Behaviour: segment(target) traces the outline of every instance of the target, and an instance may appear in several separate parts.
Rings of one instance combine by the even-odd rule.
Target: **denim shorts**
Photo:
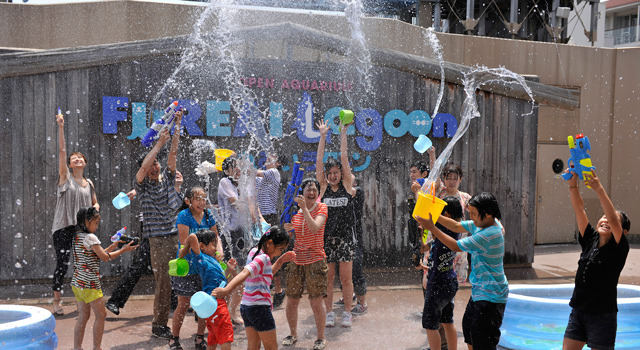
[[[184,297],[189,297],[193,296],[197,292],[203,290],[201,279],[199,275],[195,274],[191,274],[183,277],[175,276],[171,276],[171,285],[176,295]]]
[[[617,324],[617,312],[605,313],[589,313],[572,309],[564,337],[586,343],[590,348],[603,349],[614,349],[616,336]]]
[[[275,321],[272,314],[270,305],[251,305],[251,306],[240,304],[240,312],[244,322],[245,327],[250,327],[254,328],[258,332],[262,332],[274,330],[276,329]]]

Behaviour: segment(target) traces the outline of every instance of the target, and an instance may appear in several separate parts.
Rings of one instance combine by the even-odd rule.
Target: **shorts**
[[[439,284],[436,289],[434,286],[428,285],[425,296],[422,319],[422,328],[430,330],[438,330],[441,323],[453,323],[454,299],[456,293],[458,289],[458,284],[456,279]]]
[[[245,327],[252,327],[255,331],[260,332],[264,332],[274,330],[276,329],[275,321],[272,314],[270,305],[246,305],[240,304],[240,311]]]
[[[208,345],[223,344],[229,342],[233,342],[233,334],[234,336],[233,326],[225,300],[221,298],[217,298],[216,300],[218,304],[216,311],[213,315],[206,319],[207,328],[209,332],[207,340]]]
[[[287,267],[287,284],[285,292],[286,296],[296,299],[300,299],[302,296],[305,284],[306,283],[309,299],[314,299],[320,297],[326,297],[327,287],[328,282],[327,279],[328,268],[325,260],[321,260],[307,265],[298,265],[294,263],[290,263]]]
[[[614,349],[617,329],[617,312],[605,313],[589,313],[572,309],[564,336],[563,337],[587,343],[587,347],[601,349]]]
[[[355,257],[356,244],[352,239],[348,239],[341,237],[325,237],[325,242],[324,247],[325,253],[327,257],[327,263],[346,262],[353,261]]]
[[[197,292],[203,290],[200,276],[196,274],[193,274],[182,277],[176,276],[171,276],[171,284],[172,288],[177,296],[190,297]]]
[[[77,301],[82,302],[88,304],[103,297],[102,289],[88,289],[78,288],[72,285],[72,290]]]
[[[500,328],[503,319],[506,303],[495,303],[483,300],[475,302],[470,298],[465,311],[462,322],[464,338],[465,343],[472,345],[474,349],[480,350],[485,349],[496,349],[501,335]]]

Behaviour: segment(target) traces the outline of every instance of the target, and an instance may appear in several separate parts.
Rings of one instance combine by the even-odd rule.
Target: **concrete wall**
[[[439,34],[445,60],[466,65],[503,66],[518,73],[539,76],[540,83],[578,89],[581,95],[581,105],[578,110],[570,111],[541,106],[538,136],[538,144],[566,144],[567,135],[581,133],[589,136],[593,148],[591,155],[603,184],[615,204],[630,214],[631,219],[640,218],[640,202],[632,199],[640,197],[640,190],[632,174],[640,172],[637,131],[640,127],[637,110],[640,105],[640,71],[636,68],[640,58],[640,48],[608,49],[450,34]],[[0,37],[0,47],[15,47],[47,49],[146,39],[158,37],[190,34],[198,14],[207,8],[202,4],[176,4],[147,1],[111,1],[106,2],[57,5],[0,4],[0,32],[9,34]],[[369,45],[424,56],[432,56],[430,47],[424,43],[423,28],[390,19],[368,18],[361,23]],[[288,21],[347,37],[350,29],[345,18],[340,16],[312,14],[305,12],[282,12],[243,9],[238,12],[238,22],[248,26]],[[601,214],[597,198],[592,191],[583,191],[589,218],[596,221]],[[567,193],[555,193],[556,200],[565,202],[569,205]],[[566,153],[557,156],[566,160],[570,154]],[[206,23],[205,27],[216,23]]]

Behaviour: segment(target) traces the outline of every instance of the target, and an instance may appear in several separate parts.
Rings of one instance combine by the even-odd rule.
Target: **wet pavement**
[[[337,327],[326,329],[327,349],[409,349],[420,350],[427,346],[426,333],[422,328],[419,314],[422,310],[423,302],[422,293],[416,271],[399,269],[367,269],[366,274],[370,285],[367,297],[368,312],[355,317],[351,328]],[[168,349],[167,341],[151,337],[151,313],[154,296],[148,291],[152,285],[152,277],[144,278],[134,292],[141,294],[133,295],[118,317],[108,312],[102,349],[130,350],[137,349]],[[579,255],[579,247],[575,245],[550,245],[546,246],[536,246],[534,264],[530,267],[510,267],[505,270],[510,284],[527,283],[545,284],[572,283]],[[315,327],[309,303],[304,295],[299,310],[298,341],[296,345],[285,349],[311,349],[316,338]],[[73,297],[64,297],[65,315],[57,318],[56,331],[59,338],[59,349],[73,349],[73,330],[77,313]],[[5,297],[19,291],[24,298],[4,300],[5,303],[37,305],[49,308],[51,298],[38,298],[24,299],[44,286],[23,287],[0,286],[0,290]],[[619,283],[640,285],[640,245],[633,244]],[[458,349],[467,349],[462,339],[461,319],[470,294],[470,286],[462,285],[455,299],[454,321],[458,331]],[[184,349],[194,349],[195,322],[192,314],[188,314],[182,329],[181,339]],[[289,332],[284,305],[272,311],[276,321],[278,338],[280,342]],[[241,349],[246,348],[246,338],[242,327],[237,328],[233,348]],[[88,325],[84,343],[86,349],[90,347],[93,316]],[[336,307],[336,325],[340,325],[342,308]],[[105,283],[105,294],[109,294],[113,287],[113,282]]]

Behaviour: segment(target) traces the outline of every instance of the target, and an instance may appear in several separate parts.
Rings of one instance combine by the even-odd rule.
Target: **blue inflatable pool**
[[[46,350],[57,348],[58,341],[55,331],[55,317],[47,310],[39,307],[15,305],[0,305],[0,349],[33,350]]]
[[[565,331],[570,312],[569,302],[574,288],[574,284],[544,285],[520,285],[509,285],[510,291],[501,330],[500,346],[507,349],[537,349],[544,350],[561,349]],[[629,285],[618,285],[618,324],[615,349],[640,349],[640,295],[640,287]]]

